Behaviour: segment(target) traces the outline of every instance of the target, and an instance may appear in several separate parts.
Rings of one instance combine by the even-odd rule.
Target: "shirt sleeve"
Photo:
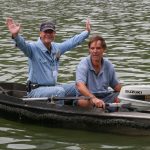
[[[119,85],[119,81],[116,74],[115,69],[113,65],[114,64],[111,64],[111,68],[110,75],[111,73],[110,78],[111,76],[110,81],[110,88],[111,86],[114,90],[114,88],[118,83]]]
[[[61,55],[65,53],[67,51],[71,50],[71,49],[76,47],[76,46],[80,44],[89,36],[89,32],[88,31],[84,31],[80,33],[81,34],[76,35],[69,39],[59,44],[59,48],[61,53]]]
[[[31,57],[32,52],[31,47],[31,45],[25,41],[23,37],[19,35],[16,35],[18,36],[14,38],[15,43],[16,41],[16,45],[22,52],[23,50],[23,52],[27,57]]]
[[[87,81],[87,79],[88,67],[85,61],[81,61],[77,67],[76,72],[76,83],[79,82],[86,83]]]

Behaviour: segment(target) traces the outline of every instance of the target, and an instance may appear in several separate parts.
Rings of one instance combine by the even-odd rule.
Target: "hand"
[[[9,30],[13,37],[16,37],[18,34],[20,30],[20,24],[16,24],[13,20],[12,18],[7,18],[6,20],[6,24]]]
[[[91,99],[92,105],[93,103],[96,107],[105,109],[105,105],[104,101],[95,97]]]
[[[89,33],[91,31],[91,27],[89,18],[87,18],[86,25],[86,29]]]

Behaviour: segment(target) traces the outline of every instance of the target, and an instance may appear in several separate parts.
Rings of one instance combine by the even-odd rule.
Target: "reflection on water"
[[[1,122],[1,126],[6,126],[3,128],[7,128],[10,130],[5,130],[5,129],[0,131],[0,147],[4,149],[36,149],[40,150],[40,149],[44,150],[52,149],[79,150],[83,150],[81,149],[90,150],[94,150],[98,149],[105,150],[111,149],[120,150],[120,149],[127,150],[125,149],[134,150],[142,150],[146,149],[148,150],[150,149],[149,142],[149,137],[145,136],[145,137],[136,136],[130,137],[119,135],[107,134],[101,133],[87,132],[75,130],[68,130],[43,127],[25,124],[21,125],[18,123],[13,122],[1,119],[0,124]],[[9,131],[13,131],[14,132],[9,132]]]
[[[91,21],[92,27],[91,35],[96,34],[102,35],[106,40],[108,47],[106,56],[112,61],[115,66],[118,76],[123,84],[150,84],[150,66],[149,68],[150,60],[150,36],[149,32],[150,26],[149,19],[150,21],[150,1],[146,0],[134,0],[130,1],[122,0],[92,0],[94,1],[86,0],[73,0],[75,1],[67,0],[30,0],[26,1],[22,0],[1,0],[0,3],[0,66],[0,81],[9,82],[19,82],[24,83],[27,78],[27,73],[28,69],[27,64],[27,59],[22,52],[19,51],[15,46],[5,25],[5,19],[10,16],[14,18],[17,22],[21,24],[22,29],[21,32],[28,41],[37,40],[39,32],[39,25],[44,20],[55,20],[57,25],[57,34],[56,41],[60,42],[84,30],[86,18],[89,17]],[[127,137],[118,137],[110,135],[103,135],[94,133],[82,132],[50,130],[46,128],[33,131],[31,126],[28,132],[21,124],[18,128],[14,125],[12,128],[6,124],[1,124],[0,131],[0,147],[4,149],[69,149],[67,150],[89,149],[150,149],[148,142],[149,138],[140,139]],[[87,41],[62,57],[59,72],[59,82],[69,82],[75,80],[75,70],[78,63],[82,58],[88,55]],[[61,132],[65,132],[62,135]]]

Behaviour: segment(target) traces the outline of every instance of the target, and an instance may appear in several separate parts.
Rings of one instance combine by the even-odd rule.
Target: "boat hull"
[[[0,96],[0,116],[13,120],[23,122],[42,125],[49,127],[57,127],[62,128],[86,130],[90,131],[115,133],[133,135],[150,135],[150,113],[128,112],[115,112],[111,113],[105,112],[101,109],[98,108],[86,109],[70,106],[58,106],[54,104],[52,104],[48,101],[24,101],[20,98],[10,95],[5,94],[7,93],[1,93]],[[17,90],[13,88],[14,92],[15,91]]]

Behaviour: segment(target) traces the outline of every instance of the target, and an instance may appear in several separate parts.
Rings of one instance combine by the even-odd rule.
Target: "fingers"
[[[6,21],[6,25],[8,26],[14,24],[14,22],[12,18],[7,18]]]
[[[93,98],[91,102],[93,106],[96,106],[97,108],[101,108],[105,109],[105,104],[103,100],[95,98]]]
[[[7,18],[6,21],[6,25],[9,26],[12,21],[12,19],[11,18]]]
[[[14,24],[13,19],[11,18],[7,18],[6,20],[6,24],[9,30]]]
[[[96,104],[96,107],[105,109],[105,102],[104,104],[103,100],[99,100]]]
[[[102,108],[105,109],[106,107],[106,106],[103,100],[102,101]]]
[[[14,38],[16,37],[20,30],[20,26],[21,28],[20,24],[16,24],[12,18],[7,18],[6,20],[6,24],[10,32]]]
[[[86,25],[86,29],[89,33],[91,29],[90,20],[91,19],[87,18]]]

